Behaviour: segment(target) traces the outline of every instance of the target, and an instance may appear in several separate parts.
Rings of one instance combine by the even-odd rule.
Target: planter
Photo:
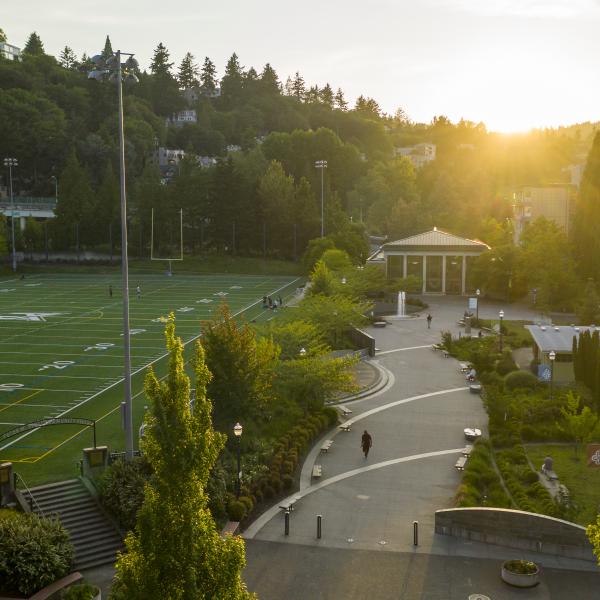
[[[536,586],[539,582],[539,567],[534,563],[529,561],[519,560],[506,561],[502,564],[501,575],[502,580],[508,584],[516,587],[527,588]]]

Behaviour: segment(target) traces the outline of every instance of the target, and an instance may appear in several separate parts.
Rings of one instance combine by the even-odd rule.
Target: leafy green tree
[[[587,535],[589,540],[593,547],[593,551],[596,556],[598,560],[598,564],[600,565],[600,515],[598,515],[595,523],[590,524],[587,528]]]
[[[151,72],[155,75],[162,76],[170,76],[173,63],[169,62],[170,54],[162,42],[160,42],[154,51],[153,57],[151,61],[150,68]]]
[[[315,85],[310,87],[304,94],[304,102],[308,104],[316,104],[320,103],[320,99],[321,97],[319,88]]]
[[[0,43],[5,43],[7,42],[7,38],[6,35],[2,29],[0,27]]]
[[[181,62],[178,73],[178,78],[179,86],[183,89],[190,89],[196,87],[198,84],[198,77],[199,71],[197,66],[194,61],[195,61],[194,56],[188,51]]]
[[[42,225],[32,217],[27,217],[26,224],[22,236],[23,243],[27,252],[32,253],[38,249],[43,237],[43,232]]]
[[[361,95],[357,98],[354,111],[361,113],[365,116],[372,118],[379,118],[381,114],[381,110],[378,104],[374,99]]]
[[[592,279],[589,279],[585,287],[584,293],[577,306],[577,316],[580,324],[594,324],[599,322],[600,312],[600,297],[597,291],[596,285]]]
[[[107,242],[110,237],[111,249],[111,255],[113,251],[114,242],[120,238],[120,194],[119,181],[113,169],[112,164],[108,162],[104,171],[101,183],[96,193],[94,211],[94,231],[97,241],[102,242]]]
[[[150,483],[146,486],[144,503],[138,514],[136,530],[127,534],[126,543],[128,552],[119,556],[111,597],[116,599],[139,600],[154,598],[181,600],[196,598],[250,599],[255,596],[248,593],[239,575],[245,563],[243,540],[239,537],[220,537],[207,505],[206,488],[210,473],[224,444],[225,436],[214,431],[211,422],[211,404],[205,393],[212,377],[206,365],[204,351],[200,343],[196,343],[195,356],[196,395],[193,413],[190,409],[190,382],[184,368],[182,340],[175,337],[174,315],[166,328],[167,348],[169,352],[169,367],[166,381],[160,382],[152,370],[146,375],[145,390],[152,403],[151,413],[147,416],[143,450],[154,474]]]
[[[562,423],[557,423],[557,427],[568,435],[573,440],[575,455],[578,451],[579,445],[591,441],[600,419],[599,415],[593,413],[589,407],[585,406],[580,410],[580,398],[574,395],[573,391],[568,391],[566,397],[566,406],[561,407],[560,411],[563,418]]]
[[[352,264],[349,255],[344,250],[334,249],[325,250],[321,258],[321,262],[332,271],[340,273],[345,273],[351,270]]]
[[[271,337],[280,350],[279,358],[282,360],[297,359],[300,355],[301,349],[304,349],[307,355],[321,355],[326,353],[330,349],[325,345],[322,333],[317,328],[314,324],[296,320],[290,321],[283,321],[279,319],[273,319],[266,324],[263,330],[259,330],[259,334],[265,337]]]
[[[261,88],[265,93],[272,94],[280,94],[280,83],[277,74],[273,68],[269,63],[266,63],[260,76]]]
[[[206,56],[200,73],[200,79],[201,87],[204,92],[208,94],[214,93],[217,87],[216,68],[213,62],[209,59],[210,58]]]
[[[23,54],[29,56],[40,56],[45,54],[43,44],[38,34],[34,30],[30,35],[23,50]]]
[[[308,295],[318,295],[331,296],[334,292],[336,288],[334,276],[323,259],[321,259],[316,264],[310,276],[311,285],[308,290]],[[327,250],[326,252],[335,252],[335,250]]]
[[[220,307],[218,315],[204,330],[204,343],[207,353],[207,365],[213,377],[208,386],[208,393],[215,403],[214,416],[217,429],[228,430],[236,421],[263,418],[273,399],[272,383],[279,350],[270,339],[257,339],[253,330],[248,325],[238,326],[225,303]]]
[[[324,237],[322,238],[317,238],[310,240],[303,258],[303,264],[307,270],[312,270],[313,268],[327,250],[336,248],[333,240],[329,237]]]
[[[66,69],[74,69],[77,65],[77,61],[76,56],[72,49],[68,46],[65,46],[61,53],[59,57],[59,62],[62,67]]]

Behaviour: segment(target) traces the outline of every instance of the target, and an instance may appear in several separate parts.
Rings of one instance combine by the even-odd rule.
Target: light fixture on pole
[[[476,291],[476,319],[479,327],[479,299],[481,292],[479,288]]]
[[[237,438],[237,467],[236,490],[236,497],[239,498],[241,489],[241,438],[243,430],[242,426],[239,422],[235,424],[233,429],[235,437]]]
[[[136,83],[138,79],[135,73],[139,65],[131,53],[123,53],[119,50],[114,54],[107,57],[99,55],[93,56],[92,61],[97,68],[88,73],[88,78],[102,81],[107,80],[117,83],[120,180],[122,284],[123,312],[124,368],[124,394],[125,398],[124,407],[124,419],[126,443],[126,459],[132,461],[134,452],[133,445],[133,417],[131,383],[131,354],[129,312],[129,293],[128,270],[127,235],[126,179],[125,170],[124,114],[123,109],[123,92],[122,85],[124,80],[128,83]],[[121,63],[122,54],[129,57],[125,63]]]
[[[548,357],[550,361],[551,366],[550,381],[550,400],[552,400],[553,396],[553,379],[554,363],[556,358],[556,354],[554,350],[553,350],[549,352]]]
[[[56,176],[52,175],[50,178],[50,182],[51,180],[54,184],[55,188],[55,200],[57,203],[58,195],[58,180]]]
[[[299,354],[302,358],[306,356],[307,352],[305,348],[303,347],[299,349]]]
[[[327,167],[327,160],[319,160],[315,162],[315,168],[320,169],[321,171],[321,237],[324,237],[324,171]]]
[[[4,158],[3,165],[9,169],[9,187],[10,191],[11,213],[11,233],[12,255],[12,266],[13,272],[16,272],[17,268],[15,241],[15,222],[14,199],[13,191],[12,172],[12,168],[18,166],[18,160],[15,158]]]
[[[499,314],[499,336],[500,334],[499,343],[499,350],[502,354],[503,348],[503,331],[502,329],[503,325],[504,311],[500,309]]]

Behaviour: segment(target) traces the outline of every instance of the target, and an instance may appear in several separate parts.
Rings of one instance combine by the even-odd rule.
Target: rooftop
[[[542,352],[549,352],[553,349],[555,352],[572,353],[573,336],[578,338],[582,332],[589,330],[592,332],[596,331],[600,331],[600,326],[563,326],[541,325],[527,325],[526,327],[530,332],[535,342]]]
[[[457,236],[434,227],[431,231],[429,231],[396,241],[385,243],[384,248],[410,247],[415,246],[421,247],[424,246],[434,246],[470,248],[482,250],[491,249],[488,245],[478,240],[473,240]]]

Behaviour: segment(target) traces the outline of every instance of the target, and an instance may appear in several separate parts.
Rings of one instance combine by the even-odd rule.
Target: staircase
[[[115,562],[117,551],[124,549],[120,534],[102,512],[97,503],[80,480],[74,479],[57,483],[32,488],[28,490],[21,490],[24,498],[30,503],[33,512],[47,517],[55,513],[69,533],[75,550],[74,569],[80,570]]]

